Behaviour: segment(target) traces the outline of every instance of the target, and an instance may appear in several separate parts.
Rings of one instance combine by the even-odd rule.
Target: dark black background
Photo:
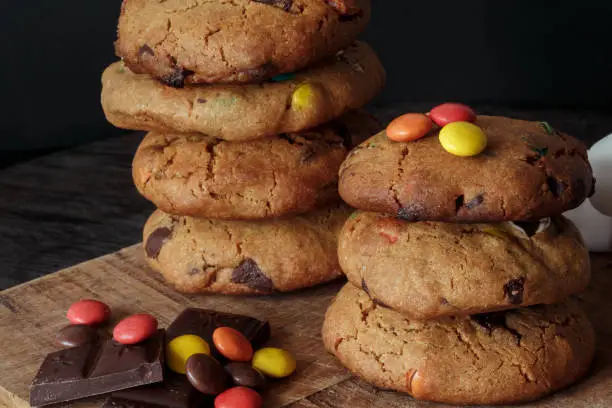
[[[381,104],[397,101],[445,101],[484,102],[525,107],[571,107],[604,111],[612,109],[612,1],[424,1],[374,0],[374,18],[365,38],[377,49],[389,74],[387,87],[376,103]],[[65,0],[58,2],[46,0],[14,1],[4,0],[0,6],[0,49],[3,53],[0,74],[3,79],[1,115],[3,122],[0,150],[38,149],[75,144],[120,133],[105,122],[99,103],[100,75],[105,66],[115,60],[113,47],[120,0]]]

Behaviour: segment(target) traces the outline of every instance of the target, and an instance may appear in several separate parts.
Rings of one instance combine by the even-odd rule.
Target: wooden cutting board
[[[57,348],[53,344],[55,334],[66,324],[65,313],[71,303],[82,298],[97,298],[109,304],[113,311],[113,323],[130,314],[140,312],[151,313],[159,319],[161,327],[166,327],[185,307],[200,307],[250,315],[271,322],[273,334],[270,344],[280,346],[293,352],[299,362],[297,373],[289,379],[275,383],[267,390],[266,406],[300,408],[333,407],[369,408],[376,407],[441,407],[441,405],[417,402],[407,396],[379,390],[351,377],[322,347],[320,331],[325,311],[331,299],[343,284],[339,282],[291,294],[254,298],[211,296],[186,296],[176,292],[164,284],[160,277],[148,269],[141,254],[141,247],[137,245],[59,272],[0,293],[0,407],[15,408],[28,407],[28,387],[44,356]],[[525,406],[546,408],[573,407],[603,408],[612,406],[612,292],[612,255],[593,255],[593,282],[588,292],[580,296],[598,332],[598,351],[592,371],[588,378],[576,386],[536,403]],[[90,408],[100,406],[102,399],[93,399],[63,406]]]

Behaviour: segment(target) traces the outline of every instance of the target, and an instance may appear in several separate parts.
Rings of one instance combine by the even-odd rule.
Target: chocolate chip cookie
[[[248,82],[258,82],[282,73],[293,72],[333,54],[349,45],[366,26],[370,17],[370,0],[256,0],[212,1],[176,0],[160,1],[138,0],[124,0],[119,21],[116,52],[134,72],[150,74],[171,86],[178,87],[191,83]]]
[[[418,399],[453,404],[508,404],[533,400],[567,386],[581,378],[587,371],[594,354],[595,337],[593,328],[581,309],[571,300],[559,304],[526,308],[469,317],[448,317],[437,320],[423,321],[411,320],[372,301],[364,291],[349,284],[340,291],[327,313],[322,332],[325,345],[352,372],[379,387],[408,393]]]
[[[457,224],[437,222],[407,222],[388,215],[368,212],[357,212],[347,222],[339,238],[339,257],[342,268],[352,283],[366,291],[374,301],[388,306],[409,317],[417,319],[430,319],[442,316],[466,315],[489,312],[532,305],[558,303],[570,295],[584,290],[590,281],[590,263],[589,254],[576,227],[565,217],[557,216],[536,222],[510,222],[491,224]]]
[[[414,142],[399,143],[390,141],[383,132],[363,143],[350,154],[341,169],[339,188],[342,198],[353,207],[368,211],[390,213],[409,221],[424,220],[455,222],[497,222],[513,220],[535,220],[564,212],[581,204],[594,190],[594,180],[583,143],[553,129],[547,124],[500,117],[478,116],[476,123],[488,136],[488,148],[478,156],[466,158],[452,155],[443,149],[438,139],[438,130]]]
[[[252,140],[280,133],[294,132],[312,128],[340,116],[349,110],[363,107],[384,86],[385,72],[374,51],[365,43],[355,43],[337,55],[303,71],[286,76],[277,82],[270,81],[261,84],[233,85],[224,84],[187,86],[182,89],[171,88],[146,75],[134,74],[120,62],[109,66],[103,74],[102,104],[109,122],[122,128],[164,132],[174,131],[184,133],[198,132],[229,141],[241,141]]]
[[[378,122],[370,116],[361,112],[351,112],[339,120],[310,131],[282,134],[271,138],[248,142],[227,142],[200,134],[173,134],[151,133],[146,136],[136,154],[133,164],[134,181],[139,191],[159,208],[171,214],[218,219],[260,219],[307,212],[339,200],[337,189],[338,171],[342,162],[352,147],[380,129]]]
[[[268,294],[274,292],[286,292],[319,284],[341,277],[337,256],[337,236],[350,211],[343,203],[333,207],[296,217],[252,222],[236,221],[225,221],[171,216],[158,210],[150,218],[144,227],[144,243],[146,258],[153,268],[161,273],[168,282],[180,291],[189,293]]]

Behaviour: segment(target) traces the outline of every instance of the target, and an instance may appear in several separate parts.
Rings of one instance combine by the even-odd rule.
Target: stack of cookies
[[[414,128],[398,129],[397,124],[415,123],[414,118],[402,118],[385,132],[379,133],[352,151],[341,168],[339,189],[344,201],[359,209],[347,222],[339,238],[339,262],[349,281],[329,308],[322,331],[326,348],[354,373],[378,387],[405,392],[419,399],[454,404],[506,404],[536,399],[575,382],[586,373],[594,354],[594,330],[572,295],[584,290],[590,279],[589,254],[576,227],[560,214],[579,205],[593,191],[594,183],[584,144],[544,123],[475,115],[469,124],[429,126],[432,130],[416,136]],[[390,141],[390,137],[411,135],[418,140],[402,142]]]
[[[383,87],[386,73],[369,45],[355,41],[358,34],[366,27],[370,16],[370,0],[254,0],[216,1],[170,0],[164,1],[124,0],[121,12],[116,50],[122,61],[111,65],[103,74],[102,106],[109,121],[118,127],[148,131],[133,161],[133,178],[140,193],[158,207],[145,226],[144,238],[147,261],[179,290],[192,293],[262,294],[289,291],[326,282],[342,275],[337,260],[337,235],[350,213],[338,195],[338,170],[349,151],[381,128],[373,118],[359,110]]]

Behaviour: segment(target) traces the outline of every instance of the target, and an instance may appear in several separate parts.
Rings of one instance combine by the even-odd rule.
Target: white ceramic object
[[[574,222],[580,231],[589,251],[594,252],[605,252],[612,251],[612,218],[597,211],[588,199],[579,208],[566,212],[564,215]]]
[[[612,216],[612,133],[592,146],[588,153],[590,163],[593,169],[594,176],[596,179],[596,189],[595,194],[590,200],[594,208],[605,215]]]

